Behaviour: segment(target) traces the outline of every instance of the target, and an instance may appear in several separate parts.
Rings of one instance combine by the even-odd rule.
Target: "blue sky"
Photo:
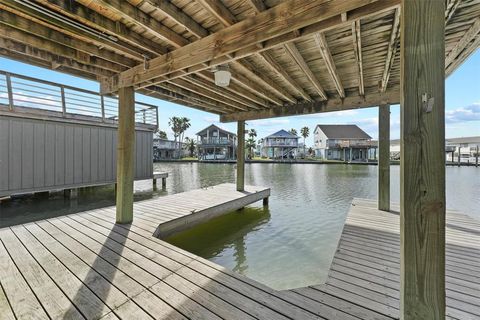
[[[478,50],[446,80],[446,138],[466,136],[480,136],[480,50]],[[247,129],[256,128],[259,138],[283,129],[288,130],[294,127],[298,132],[301,127],[308,126],[312,132],[316,124],[357,124],[374,138],[378,136],[378,108],[369,108],[346,111],[251,121],[247,121]],[[190,118],[192,125],[184,136],[194,137],[196,132],[213,123],[233,132],[237,131],[235,123],[219,123],[217,115],[182,106],[137,94],[137,100],[159,105],[160,128],[168,133],[169,138],[174,138],[168,126],[168,119],[173,116],[184,116]],[[0,70],[8,71],[91,90],[99,90],[98,83],[18,62],[0,57]],[[391,106],[391,139],[400,138],[400,111],[398,106]],[[307,145],[313,144],[312,133],[307,140]]]

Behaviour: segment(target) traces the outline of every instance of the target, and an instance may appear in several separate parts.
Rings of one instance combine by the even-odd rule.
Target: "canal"
[[[271,187],[272,194],[268,208],[263,208],[261,202],[238,212],[233,212],[187,231],[167,239],[171,243],[228,268],[277,289],[286,289],[321,283],[326,277],[351,201],[354,197],[367,198],[377,198],[377,167],[360,165],[273,164],[246,164],[246,183]],[[5,226],[114,204],[114,192],[111,186],[83,190],[75,201],[64,199],[61,193],[51,195],[48,199],[44,197],[23,197],[2,203],[0,207],[0,225]],[[235,167],[231,164],[171,163],[155,163],[155,171],[169,171],[166,190],[152,190],[151,180],[135,183],[135,201],[189,190],[235,180]],[[447,167],[447,207],[480,219],[480,168],[470,167]],[[399,202],[399,166],[391,166],[391,185],[392,202]]]

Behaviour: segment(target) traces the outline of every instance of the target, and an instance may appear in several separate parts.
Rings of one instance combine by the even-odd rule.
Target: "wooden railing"
[[[0,105],[6,107],[11,111],[18,111],[22,110],[26,112],[38,110],[43,110],[46,114],[65,118],[75,116],[80,116],[84,119],[91,117],[95,118],[102,122],[108,122],[110,123],[118,121],[118,101],[117,97],[101,95],[97,92],[92,91],[12,73],[0,71]],[[135,123],[147,125],[158,128],[158,110],[157,106],[141,102],[135,102]]]

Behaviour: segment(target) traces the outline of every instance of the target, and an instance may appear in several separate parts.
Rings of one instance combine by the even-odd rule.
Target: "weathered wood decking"
[[[228,184],[135,203],[133,224],[129,225],[115,225],[115,207],[109,207],[2,229],[0,231],[0,319],[45,319],[52,318],[83,319],[153,319],[288,319],[355,319],[348,310],[361,308],[325,293],[323,302],[312,301],[273,290],[252,280],[229,271],[222,267],[173,246],[152,236],[159,224],[184,217],[196,209],[193,216],[227,203],[229,208],[233,208],[233,203],[254,194],[261,200],[263,188],[247,186],[245,192],[236,192],[233,184]],[[366,309],[371,318],[386,318]],[[238,202],[238,206],[247,204]]]
[[[399,213],[390,213],[377,210],[377,201],[355,199],[348,215],[337,251],[333,260],[326,284],[291,290],[290,294],[320,302],[323,295],[329,294],[362,306],[387,316],[397,319],[399,315],[399,290],[400,284]],[[446,244],[446,272],[447,318],[454,319],[480,319],[480,222],[466,215],[449,211],[447,215]],[[393,210],[399,211],[398,206],[393,206]]]
[[[187,216],[194,216],[225,203],[231,208],[234,202],[256,194],[260,197],[264,188],[247,186],[244,193],[236,192],[233,183],[134,203],[134,222],[129,225],[115,224],[115,208],[111,207],[0,229],[0,319],[211,319],[389,319],[398,318],[398,216],[390,213],[378,212],[369,201],[356,200],[348,217],[338,249],[334,259],[327,284],[287,291],[277,291],[169,244],[153,236],[160,224]],[[479,253],[480,223],[464,215],[450,213],[448,223],[447,276],[448,316],[459,319],[479,319]]]

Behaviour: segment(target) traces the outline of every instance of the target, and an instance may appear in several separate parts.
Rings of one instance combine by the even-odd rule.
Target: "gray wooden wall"
[[[117,132],[116,128],[93,125],[83,125],[54,121],[49,121],[0,116],[0,196],[29,192],[42,191],[114,183],[116,179],[116,150]],[[144,131],[136,130],[135,179],[146,179],[153,177],[153,136],[151,131]]]

